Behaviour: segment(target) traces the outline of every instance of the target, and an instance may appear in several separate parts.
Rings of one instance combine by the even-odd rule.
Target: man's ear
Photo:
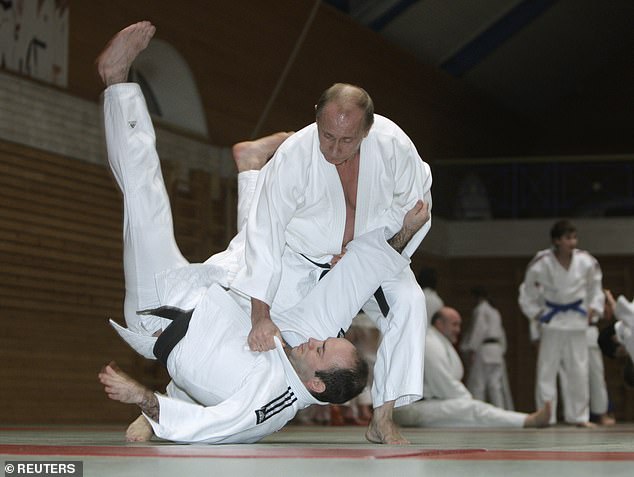
[[[308,388],[311,392],[319,394],[325,391],[326,387],[326,386],[322,379],[316,376],[314,376],[311,378],[305,383],[307,388]]]

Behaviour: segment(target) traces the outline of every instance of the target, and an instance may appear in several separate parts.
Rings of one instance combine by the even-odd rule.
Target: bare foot
[[[251,141],[246,141],[235,144],[232,149],[234,160],[239,172],[243,172],[249,170],[260,170],[273,155],[282,142],[292,135],[292,132],[280,132]]]
[[[598,427],[597,426],[595,423],[591,422],[580,422],[582,423],[577,423],[574,425],[578,428],[582,428],[591,429]]]
[[[615,418],[611,416],[608,414],[604,414],[600,416],[599,420],[599,424],[603,426],[612,426],[616,424]]]
[[[524,427],[529,428],[541,428],[548,427],[549,425],[552,409],[552,403],[549,401],[547,401],[542,408],[533,413],[528,415],[525,420]]]
[[[410,443],[407,439],[403,437],[398,426],[392,421],[392,413],[394,405],[394,401],[385,403],[381,406],[374,409],[373,415],[366,432],[366,439],[371,442],[380,444],[401,445],[405,445]]]
[[[155,28],[149,21],[144,21],[131,25],[122,30],[113,37],[100,54],[96,61],[97,69],[102,80],[106,86],[127,81],[129,70],[133,62],[141,51],[145,49],[149,43],[155,32]]]
[[[392,421],[388,421],[380,424],[372,420],[370,423],[366,432],[366,439],[371,442],[379,444],[400,445],[406,445],[411,443],[407,439],[403,437],[397,425]]]
[[[131,442],[145,442],[151,440],[154,434],[151,426],[147,420],[142,414],[138,418],[129,425],[126,431],[126,441]]]

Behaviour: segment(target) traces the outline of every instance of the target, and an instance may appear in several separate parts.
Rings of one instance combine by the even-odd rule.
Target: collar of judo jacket
[[[301,403],[302,404],[302,408],[312,404],[325,405],[329,404],[317,399],[310,393],[301,380],[290,362],[283,348],[281,340],[276,336],[274,336],[275,345],[278,356],[283,365],[287,381]]]

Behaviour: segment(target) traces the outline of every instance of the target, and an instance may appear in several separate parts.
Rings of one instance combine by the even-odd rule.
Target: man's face
[[[354,108],[343,111],[337,103],[329,103],[323,109],[317,120],[317,124],[320,146],[320,150],[328,162],[335,165],[341,164],[354,157],[359,150],[362,140],[367,136],[368,132],[365,128],[363,111],[358,108]]]
[[[323,371],[335,368],[351,368],[355,361],[355,349],[351,342],[343,338],[329,338],[324,341],[320,341],[310,337],[309,341],[293,348],[288,353],[288,357],[303,383],[314,377],[316,371]]]
[[[570,232],[555,240],[554,239],[554,244],[560,252],[568,254],[572,252],[577,246],[578,240],[576,232]]]
[[[453,344],[457,344],[461,329],[461,318],[458,312],[453,309],[443,309],[443,318],[442,318],[435,322],[437,329]]]

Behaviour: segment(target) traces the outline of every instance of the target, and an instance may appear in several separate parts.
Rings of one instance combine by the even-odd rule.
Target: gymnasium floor
[[[634,424],[627,423],[608,428],[582,429],[560,426],[537,430],[405,429],[404,433],[413,443],[407,447],[370,445],[363,438],[364,427],[308,427],[292,425],[256,444],[215,446],[203,445],[177,445],[160,441],[138,444],[126,444],[123,439],[124,427],[0,427],[0,454],[6,470],[7,461],[83,461],[83,476],[90,477],[112,476],[149,477],[240,476],[275,477],[292,475],[309,476],[427,476],[510,477],[514,476],[565,477],[634,476]]]

